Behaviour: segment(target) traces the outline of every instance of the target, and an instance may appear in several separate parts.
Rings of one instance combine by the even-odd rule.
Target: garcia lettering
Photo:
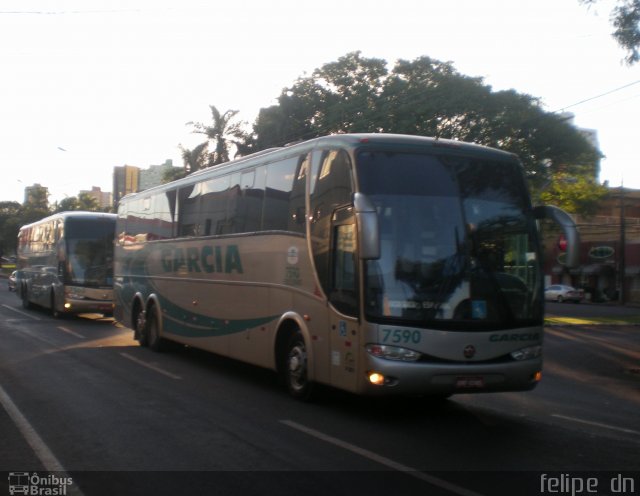
[[[492,334],[489,338],[489,342],[502,342],[525,341],[540,341],[540,333],[534,332],[536,333],[512,334]]]
[[[205,245],[198,247],[192,246],[185,248],[164,248],[161,252],[162,267],[165,272],[213,273],[225,273],[230,274],[234,272],[242,275],[243,269],[239,250],[237,245],[220,246],[218,245]]]

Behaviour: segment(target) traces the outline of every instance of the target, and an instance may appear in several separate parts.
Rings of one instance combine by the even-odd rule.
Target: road
[[[404,494],[452,495],[539,494],[553,493],[553,486],[544,486],[543,474],[564,474],[571,480],[598,479],[600,492],[621,473],[640,490],[640,326],[548,327],[545,339],[545,370],[542,384],[533,392],[458,396],[440,403],[411,400],[369,400],[326,389],[312,405],[291,400],[280,388],[273,373],[187,348],[159,355],[136,345],[129,330],[117,327],[112,320],[94,317],[57,320],[38,310],[23,310],[15,294],[0,292],[0,468],[15,478],[0,477],[0,495],[8,493],[7,481],[16,482],[15,473],[57,474],[73,481],[66,492],[89,496],[107,494],[303,494],[307,495]]]

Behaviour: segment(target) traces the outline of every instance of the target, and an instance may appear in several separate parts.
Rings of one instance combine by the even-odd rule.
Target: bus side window
[[[263,230],[288,230],[289,226],[290,204],[294,186],[294,182],[299,163],[299,157],[291,157],[278,162],[271,163],[267,167],[267,177],[266,188],[263,212]]]
[[[331,234],[331,218],[336,209],[351,203],[353,190],[351,171],[351,161],[348,154],[343,150],[324,150],[313,154],[310,198],[311,202],[311,210],[309,214],[311,218],[311,241],[314,260],[320,282],[325,294],[330,295],[330,287],[329,258]]]
[[[351,315],[357,315],[358,306],[356,268],[356,244],[355,223],[340,225],[334,227],[333,272],[331,287],[330,299],[337,309],[346,314]]]
[[[228,209],[228,199],[231,192],[229,187],[231,178],[230,174],[220,177],[216,177],[195,185],[201,198],[199,213],[196,209],[196,221],[197,229],[194,236],[204,236],[224,234],[230,232],[229,226]]]
[[[244,219],[244,232],[256,232],[261,230],[262,226],[262,215],[265,192],[266,169],[263,165],[259,167],[242,173],[240,185],[241,191],[237,207],[238,217]]]
[[[306,214],[305,210],[306,184],[309,167],[309,155],[304,155],[299,158],[289,203],[288,228],[289,231],[304,233],[306,232]]]
[[[168,190],[168,191],[156,194],[151,197],[151,207],[149,213],[149,240],[167,239],[173,237],[173,222],[175,207],[175,190]]]
[[[201,230],[199,223],[198,208],[199,210],[201,183],[180,188],[178,194],[179,198],[178,207],[179,211],[178,232],[178,237],[190,237],[197,236]]]

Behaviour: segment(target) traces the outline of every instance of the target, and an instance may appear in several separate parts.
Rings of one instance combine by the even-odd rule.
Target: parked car
[[[584,300],[584,291],[567,285],[551,285],[545,289],[545,300],[550,301],[562,302],[569,301],[579,303]]]
[[[8,290],[11,291],[15,291],[16,289],[16,271],[13,271],[10,275],[8,279]]]

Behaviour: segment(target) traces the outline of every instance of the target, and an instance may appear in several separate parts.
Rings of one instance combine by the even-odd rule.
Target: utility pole
[[[620,242],[618,271],[619,275],[619,304],[624,305],[626,301],[625,284],[626,258],[626,235],[625,212],[625,194],[623,182],[620,189]]]

